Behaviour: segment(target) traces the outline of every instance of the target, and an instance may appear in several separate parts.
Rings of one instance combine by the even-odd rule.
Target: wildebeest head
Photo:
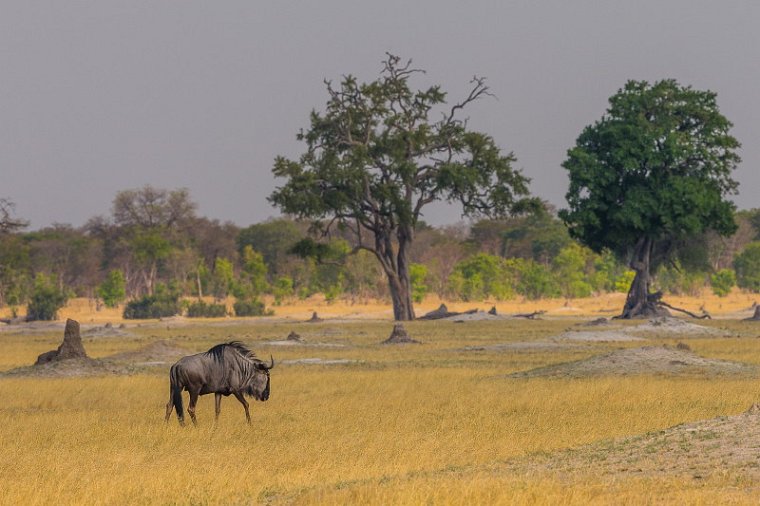
[[[270,357],[271,363],[268,365],[263,362],[257,360],[256,369],[257,369],[252,378],[246,391],[246,394],[260,401],[267,401],[270,394],[270,371],[274,366],[274,362],[272,357]]]

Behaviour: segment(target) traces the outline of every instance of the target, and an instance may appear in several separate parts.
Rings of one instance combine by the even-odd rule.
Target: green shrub
[[[283,276],[276,280],[273,286],[273,293],[275,300],[275,305],[280,305],[286,298],[291,297],[294,293],[294,284],[293,279],[287,276]]]
[[[518,274],[517,292],[531,300],[546,298],[558,297],[561,293],[558,285],[551,272],[547,267],[532,260],[514,262],[514,267]]]
[[[121,270],[115,269],[117,270],[111,270],[104,281],[98,287],[96,291],[97,295],[103,300],[103,302],[107,307],[112,308],[116,307],[119,303],[125,299],[126,295],[126,281],[124,275]]]
[[[734,261],[734,267],[738,286],[756,293],[760,291],[760,242],[752,242],[746,246],[742,253],[737,256]]]
[[[412,298],[415,303],[421,303],[424,299],[429,290],[429,287],[426,283],[428,272],[427,266],[421,264],[411,263],[409,269],[410,280],[412,292]]]
[[[730,293],[732,287],[736,285],[736,276],[733,270],[729,269],[722,269],[711,276],[711,286],[714,294],[720,297],[724,297]]]
[[[457,263],[449,279],[449,289],[461,299],[466,301],[481,300],[490,297],[500,300],[510,299],[514,293],[513,285],[514,281],[513,264],[500,257],[483,253],[479,253]]]
[[[226,316],[226,306],[222,304],[207,304],[203,301],[197,301],[190,304],[187,309],[187,316],[192,318],[195,317],[200,317],[217,318]]]
[[[156,294],[143,296],[142,298],[128,302],[124,310],[123,317],[126,319],[147,319],[173,316],[179,314],[181,311],[178,294],[170,293],[165,289],[157,289]]]
[[[274,313],[271,311],[265,311],[265,306],[263,302],[257,299],[251,300],[239,300],[234,303],[234,311],[236,316],[268,316]]]
[[[64,306],[67,300],[67,295],[58,288],[53,277],[39,274],[35,279],[33,292],[27,310],[27,318],[30,320],[39,320],[48,321],[57,319],[57,311]]]
[[[616,292],[627,293],[630,289],[633,282],[635,278],[635,272],[631,270],[626,270],[615,279],[614,284],[614,288]]]

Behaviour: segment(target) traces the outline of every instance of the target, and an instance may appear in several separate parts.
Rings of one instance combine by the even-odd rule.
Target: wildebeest
[[[181,391],[188,390],[190,398],[188,409],[192,422],[196,424],[195,408],[198,396],[211,393],[215,393],[215,411],[217,420],[220,413],[222,396],[234,395],[244,407],[247,420],[251,424],[249,405],[244,396],[247,395],[261,401],[268,400],[270,393],[270,371],[274,366],[274,360],[268,365],[255,357],[254,353],[241,343],[234,341],[214,346],[206,352],[184,357],[174,364],[170,370],[170,399],[166,406],[166,421],[168,422],[173,407],[175,408],[180,424],[184,425],[184,413]]]

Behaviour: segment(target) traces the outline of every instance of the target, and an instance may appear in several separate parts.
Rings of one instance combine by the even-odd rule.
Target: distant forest
[[[315,232],[308,224],[287,217],[270,219],[244,228],[197,215],[197,207],[186,189],[168,190],[148,186],[116,194],[109,216],[95,216],[80,228],[59,224],[29,232],[22,217],[14,217],[11,201],[2,201],[0,236],[0,306],[16,307],[34,302],[42,293],[62,303],[69,297],[87,297],[110,306],[154,298],[222,300],[232,296],[241,303],[241,315],[246,304],[258,304],[252,314],[261,314],[260,296],[272,295],[275,305],[321,293],[329,301],[341,300],[360,301],[388,298],[388,283],[380,267],[367,251],[353,252],[352,235],[335,229],[329,237],[320,237],[319,250],[313,251]],[[627,292],[634,274],[609,252],[596,253],[574,241],[549,204],[525,216],[436,227],[419,222],[410,256],[413,297],[418,302],[431,293],[443,299],[465,301],[587,297],[606,292]],[[698,294],[705,288],[725,296],[734,286],[760,293],[760,209],[736,212],[737,233],[725,238],[711,233],[691,238],[693,242],[675,262],[658,267],[653,287],[666,293]]]

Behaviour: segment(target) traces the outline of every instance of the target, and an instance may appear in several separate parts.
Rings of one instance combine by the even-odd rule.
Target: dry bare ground
[[[515,460],[498,467],[498,472],[519,474],[552,473],[568,480],[581,480],[589,476],[613,478],[617,480],[634,477],[661,477],[668,475],[689,480],[703,480],[728,474],[741,477],[749,482],[760,480],[760,405],[752,405],[745,413],[682,424],[663,430],[636,436],[605,441],[565,451]],[[760,482],[749,489],[760,492]]]
[[[511,377],[519,378],[542,377],[555,377],[578,378],[598,376],[621,376],[645,374],[690,375],[705,377],[739,375],[756,375],[759,369],[754,365],[721,360],[703,358],[687,349],[674,348],[667,346],[646,346],[644,347],[623,349],[577,361],[552,365],[515,373]]]

